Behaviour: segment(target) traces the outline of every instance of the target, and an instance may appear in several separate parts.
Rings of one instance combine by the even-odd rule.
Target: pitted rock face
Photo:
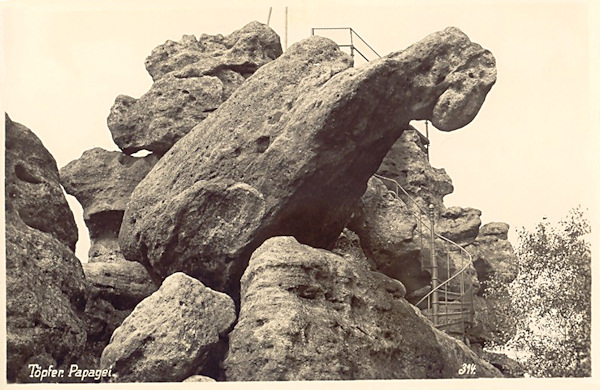
[[[173,272],[184,271],[198,278],[213,288],[233,292],[253,250],[268,238],[277,235],[290,235],[302,242],[318,247],[331,247],[348,221],[356,203],[365,191],[367,180],[377,169],[386,153],[413,119],[437,120],[433,110],[441,96],[462,77],[470,78],[462,70],[474,63],[473,58],[494,58],[455,28],[431,36],[405,50],[372,62],[361,68],[348,69],[352,61],[332,41],[319,37],[312,37],[294,45],[282,56],[261,68],[210,116],[179,141],[161,160],[135,190],[125,215],[119,238],[125,257],[142,263],[162,278]],[[256,195],[240,198],[240,202],[219,203],[226,195],[200,196],[212,183],[225,181],[244,184]],[[473,117],[453,110],[453,104],[442,120],[451,128],[466,125]],[[198,212],[207,207],[218,209],[218,213],[204,213],[200,227],[196,221]],[[489,90],[493,81],[482,77],[478,91]],[[236,243],[224,242],[217,246],[219,237],[240,236]],[[251,210],[261,209],[260,213],[243,214],[237,211],[246,207]],[[483,103],[483,98],[479,94],[472,100],[475,105]],[[432,72],[436,74],[437,83],[431,83]],[[241,226],[245,227],[241,236],[236,229]],[[257,199],[265,202],[258,208]]]
[[[29,364],[52,365],[57,368],[65,369],[80,357],[86,341],[86,328],[81,318],[86,304],[85,282],[81,264],[73,252],[77,236],[74,220],[58,181],[58,170],[54,159],[33,132],[21,125],[13,122],[6,114],[5,230],[6,246],[6,288],[7,378],[8,382],[32,382]]]
[[[42,232],[49,233],[74,251],[78,236],[77,229],[73,215],[63,194],[59,181],[58,169],[54,158],[46,149],[36,135],[24,126],[11,120],[8,115],[5,115],[5,142],[6,146],[5,167],[5,195],[7,210],[10,205],[25,224]]]
[[[316,249],[300,244],[292,237],[276,237],[266,241],[254,254],[243,276],[240,318],[229,337],[230,343],[229,353],[224,363],[226,379],[231,381],[324,380],[385,379],[457,377],[461,363],[476,363],[478,376],[500,376],[497,370],[479,358],[463,344],[438,330],[403,299],[404,289],[401,283],[380,273],[370,271],[365,263],[350,257],[342,257],[321,249]]]
[[[378,178],[372,177],[369,181],[367,189],[360,202],[348,226],[353,231],[360,237],[360,243],[365,253],[376,265],[376,269],[386,275],[402,282],[406,287],[407,291],[411,292],[429,284],[431,278],[429,274],[424,272],[421,265],[419,240],[416,232],[417,223],[416,219],[401,199],[390,194],[386,186]]]
[[[229,69],[246,76],[251,74],[260,67],[280,56],[282,52],[279,36],[269,27],[261,23],[254,21],[227,36],[202,34],[198,40],[192,35],[184,35],[179,42],[169,41],[153,50],[151,54],[146,60],[146,68],[155,82],[170,72],[180,72],[175,75],[180,78],[187,77],[199,77],[203,75],[214,75],[222,69]]]
[[[402,135],[394,144],[385,157],[377,172],[381,176],[394,180],[400,184],[418,204],[422,210],[428,210],[429,205],[433,204],[438,213],[444,212],[443,198],[454,191],[451,179],[444,169],[434,168],[429,163],[424,144],[416,129],[410,128],[404,131]],[[413,212],[417,213],[420,210],[407,199],[403,192],[399,191],[399,195]],[[383,179],[384,184],[393,191],[395,185],[388,180]]]
[[[84,219],[89,231],[91,244],[88,258],[88,262],[96,262],[100,261],[109,262],[124,260],[118,245],[118,234],[125,208],[134,189],[159,160],[154,154],[142,158],[132,157],[116,151],[108,151],[101,148],[96,148],[85,151],[79,159],[72,161],[60,170],[60,180],[67,193],[74,196],[82,206]]]
[[[257,22],[253,22],[226,37],[202,35],[199,40],[190,35],[185,35],[180,42],[169,41],[153,50],[152,54],[146,59],[146,67],[154,81],[152,88],[138,100],[123,94],[117,97],[107,120],[113,139],[122,151],[129,154],[142,150],[150,150],[162,156],[172,145],[215,110],[251,75],[260,67],[278,57],[282,52],[278,35],[269,27]]]
[[[101,359],[101,367],[106,368],[113,367],[113,372],[116,376],[114,380],[118,382],[134,382],[139,381],[156,382],[181,381],[202,371],[210,358],[218,360],[211,356],[221,337],[230,330],[236,318],[234,303],[228,296],[205,287],[202,283],[182,273],[176,273],[165,280],[159,290],[141,302],[114,332],[109,345],[104,349]]]

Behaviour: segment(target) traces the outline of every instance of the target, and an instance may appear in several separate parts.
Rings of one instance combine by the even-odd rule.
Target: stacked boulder
[[[83,267],[90,286],[90,298],[85,312],[88,329],[87,355],[90,363],[96,365],[113,332],[142,300],[154,292],[162,280],[152,280],[152,276],[140,263],[126,260],[120,250],[118,236],[123,216],[133,190],[155,165],[159,159],[174,143],[213,111],[258,68],[281,54],[278,36],[269,28],[257,22],[253,22],[226,37],[202,35],[199,40],[188,34],[179,42],[168,41],[155,49],[146,60],[146,67],[155,82],[150,90],[139,99],[121,95],[117,98],[108,118],[108,126],[120,152],[95,148],[84,152],[80,158],[71,162],[60,170],[61,182],[67,192],[77,198],[84,210],[84,219],[89,231],[91,244],[88,260]],[[130,154],[142,150],[153,152],[145,157],[135,157]]]
[[[77,232],[74,218],[60,187],[58,169],[54,159],[34,133],[21,124],[14,122],[6,114],[5,119],[5,222],[6,256],[6,302],[7,378],[9,382],[40,382],[32,373],[32,367],[46,368],[51,365],[58,369],[64,369],[76,362],[82,353],[86,342],[86,327],[82,319],[86,301],[86,292],[84,276],[81,264],[74,254]]]

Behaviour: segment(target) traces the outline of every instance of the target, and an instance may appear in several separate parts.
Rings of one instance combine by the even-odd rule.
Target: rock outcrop
[[[36,135],[24,126],[11,120],[6,113],[5,118],[5,154],[5,184],[6,204],[10,204],[19,217],[24,223],[32,228],[49,234],[74,251],[78,235],[74,218],[60,187],[57,165],[53,157],[46,149]]]
[[[86,304],[84,275],[79,261],[73,252],[77,234],[73,217],[58,183],[58,171],[55,160],[35,135],[26,127],[12,121],[6,115],[5,206],[6,271],[6,302],[7,378],[9,382],[28,382],[40,379],[30,377],[31,369],[28,364],[37,364],[44,367],[64,368],[78,359],[86,343],[86,329],[81,317]]]
[[[509,283],[515,279],[518,271],[515,252],[511,244],[508,240],[509,225],[505,223],[494,222],[482,226],[477,237],[472,246],[474,255],[474,264],[480,281],[484,283],[492,277],[496,277],[500,282]]]
[[[348,69],[352,60],[331,41],[320,37],[312,37],[294,45],[282,56],[261,68],[212,114],[170,149],[134,191],[124,217],[119,238],[125,258],[143,263],[159,279],[181,270],[217,290],[234,292],[250,255],[267,238],[277,235],[290,235],[307,244],[318,247],[331,247],[349,219],[356,203],[365,191],[368,178],[376,171],[386,153],[412,119],[430,119],[438,129],[451,130],[461,127],[473,119],[496,78],[495,61],[490,52],[473,43],[455,27],[432,35],[403,51],[392,54],[358,69]]]
[[[118,382],[155,381],[182,381],[191,376],[202,372],[211,357],[216,360],[211,354],[221,339],[231,328],[236,318],[233,300],[226,295],[207,288],[200,282],[182,273],[176,273],[165,279],[160,289],[140,303],[113,334],[109,344],[102,353],[101,364],[104,369],[112,366],[113,380]]]
[[[89,262],[111,262],[124,260],[118,245],[118,234],[126,206],[134,189],[158,161],[156,155],[151,155],[141,158],[132,157],[116,151],[109,151],[99,148],[95,148],[84,152],[80,158],[71,162],[60,170],[60,180],[67,193],[74,196],[82,206],[85,222],[90,234]]]
[[[466,245],[471,244],[474,242],[478,235],[481,224],[481,211],[473,208],[451,207],[441,213],[436,222],[436,230],[439,234],[444,236],[460,245]]]
[[[230,348],[225,364],[226,379],[236,381],[383,379],[458,377],[462,363],[477,364],[477,376],[499,376],[499,372],[489,364],[481,360],[463,344],[434,328],[416,309],[403,299],[405,290],[401,283],[378,272],[372,272],[366,263],[300,244],[293,237],[276,237],[266,241],[254,254],[242,279],[242,293],[240,318],[230,336]]]
[[[381,176],[394,180],[401,185],[416,202],[421,209],[427,212],[429,205],[433,204],[436,211],[441,214],[445,209],[443,202],[444,196],[452,193],[454,189],[450,178],[444,169],[431,167],[428,159],[425,141],[414,127],[409,126],[388,152],[377,172]],[[413,205],[401,190],[398,195],[413,212],[419,212],[418,208]],[[396,191],[395,185],[388,180],[383,179],[384,183],[391,191]]]
[[[152,54],[146,59],[146,67],[155,82],[150,90],[139,99],[123,95],[117,97],[109,115],[107,122],[115,142],[123,152],[130,154],[144,149],[162,155],[177,141],[215,110],[252,74],[260,67],[278,57],[282,53],[279,37],[272,29],[258,22],[253,22],[225,37],[221,35],[211,36],[203,34],[198,41],[194,36],[185,35],[180,42],[169,41],[153,50]]]
[[[401,199],[390,192],[380,179],[373,177],[369,180],[367,190],[363,195],[348,227],[357,234],[360,239],[360,244],[367,257],[375,263],[375,269],[390,277],[401,281],[409,292],[419,289],[430,283],[431,275],[423,270],[420,256],[421,252],[421,242],[416,231],[417,225],[417,220]]]

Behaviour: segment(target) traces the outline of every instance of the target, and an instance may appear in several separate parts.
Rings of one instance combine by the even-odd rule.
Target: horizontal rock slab
[[[137,262],[123,261],[118,262],[102,263],[103,262],[87,263],[83,264],[84,273],[89,284],[90,293],[93,297],[102,299],[108,301],[118,310],[129,309],[133,309],[137,304],[157,290],[157,286],[155,286],[144,267]]]
[[[55,160],[36,135],[26,127],[12,120],[5,113],[5,198],[6,204],[10,204],[25,224],[42,232],[49,233],[74,251],[78,236],[77,229],[73,215],[64,196],[60,185],[58,169]]]
[[[119,238],[125,258],[141,262],[161,279],[176,271],[184,271],[219,291],[234,291],[252,251],[268,238],[277,235],[289,235],[315,247],[331,247],[348,221],[358,200],[365,191],[368,178],[376,171],[386,153],[411,120],[429,118],[440,128],[451,130],[465,125],[472,119],[495,80],[495,61],[490,52],[473,43],[458,29],[450,28],[430,36],[401,52],[395,53],[357,69],[348,69],[352,60],[330,40],[315,36],[293,45],[283,56],[259,69],[216,111],[170,149],[135,190],[125,214]]]
[[[380,273],[370,271],[366,263],[300,244],[293,237],[276,237],[266,241],[254,254],[242,279],[241,309],[238,322],[229,336],[230,346],[225,363],[225,372],[227,381],[334,380],[367,379],[435,378],[460,377],[459,371],[463,363],[477,365],[476,376],[501,376],[497,370],[477,357],[468,347],[433,327],[416,309],[402,298],[404,289],[401,283]]]
[[[205,75],[215,75],[224,70],[229,70],[247,76],[251,74],[263,65],[282,55],[282,50],[279,36],[269,27],[261,23],[254,21],[227,36],[202,34],[198,40],[192,35],[184,35],[180,42],[169,41],[155,48],[145,62],[146,69],[155,81],[172,72],[178,72],[177,77],[197,77]]]
[[[232,299],[226,295],[207,288],[200,282],[182,273],[176,273],[165,279],[159,290],[141,302],[114,332],[109,344],[102,353],[101,366],[107,368],[112,366],[113,380],[119,382],[179,382],[193,375],[200,373],[210,358],[217,358],[210,355],[222,336],[229,331],[236,318],[235,307]]]

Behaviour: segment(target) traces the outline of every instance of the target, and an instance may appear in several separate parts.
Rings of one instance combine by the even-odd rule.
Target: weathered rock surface
[[[457,377],[462,363],[476,363],[478,376],[499,376],[499,372],[489,364],[481,360],[463,344],[435,329],[418,311],[402,298],[405,290],[401,283],[378,272],[372,272],[366,263],[300,244],[293,237],[276,237],[266,241],[254,254],[242,279],[242,293],[240,319],[230,335],[230,348],[225,364],[226,380],[234,381],[387,379]]]
[[[185,382],[216,382],[215,380],[209,377],[200,375],[194,375],[182,381]]]
[[[236,318],[234,303],[227,295],[213,291],[198,281],[182,273],[176,273],[165,280],[159,290],[140,303],[113,334],[110,343],[102,354],[101,363],[102,367],[112,366],[116,381],[123,382],[148,381],[181,381],[193,375],[201,373],[214,347],[219,343],[220,337],[228,333]]]
[[[415,230],[417,226],[416,219],[401,199],[390,193],[387,187],[377,178],[373,177],[369,180],[367,189],[361,200],[348,226],[353,231],[360,237],[360,243],[367,257],[376,264],[376,269],[388,276],[401,281],[409,292],[422,288],[430,282],[431,275],[423,271],[420,256],[420,242]]]
[[[83,350],[86,339],[85,325],[80,317],[86,304],[84,275],[79,260],[75,257],[73,250],[77,236],[73,217],[58,183],[58,172],[54,159],[34,134],[22,125],[13,122],[6,115],[5,206],[6,277],[6,305],[7,381],[12,382],[31,382],[29,363],[64,368],[76,361]]]
[[[178,78],[170,73],[154,83],[150,90],[139,99],[135,99],[125,95],[119,95],[116,99],[107,121],[115,143],[122,149],[124,153],[131,154],[143,149],[163,154],[178,140],[204,119],[221,104],[224,99],[224,85],[217,77],[210,76],[183,78]]]
[[[25,224],[42,232],[48,233],[73,250],[78,237],[77,230],[73,215],[64,196],[60,186],[57,165],[52,155],[48,152],[39,139],[33,132],[21,124],[14,122],[5,113],[5,188],[6,204],[10,203],[21,219]]]
[[[427,212],[429,205],[433,204],[435,209],[440,213],[444,211],[443,198],[454,191],[451,179],[444,169],[435,168],[430,165],[424,144],[417,130],[410,126],[394,144],[384,159],[377,172],[381,176],[394,180],[399,183],[417,203],[422,210]],[[399,197],[403,199],[409,208],[415,212],[419,212],[418,208],[414,207],[402,191],[398,191]],[[396,191],[395,185],[388,180],[383,180],[390,190]]]
[[[441,213],[436,221],[436,231],[447,238],[461,245],[473,244],[478,235],[481,224],[481,211],[473,208],[451,207]]]
[[[123,95],[117,97],[109,115],[107,122],[115,142],[123,152],[130,154],[143,149],[152,151],[162,155],[178,140],[186,134],[196,125],[202,121],[235,91],[244,81],[260,67],[278,57],[282,52],[278,35],[269,27],[257,22],[253,22],[226,37],[202,35],[199,40],[190,35],[185,35],[180,42],[169,41],[153,50],[152,54],[146,59],[146,68],[155,81],[150,90],[139,99]]]
[[[136,262],[124,261],[110,263],[104,262],[89,263],[83,264],[85,275],[90,285],[90,291],[94,297],[100,298],[109,302],[117,309],[121,310],[126,309],[133,309],[137,304],[157,290],[157,288],[150,278],[145,268],[140,264]]]
[[[67,193],[74,196],[82,206],[84,214],[84,219],[89,231],[91,244],[88,256],[88,262],[108,262],[124,260],[119,248],[118,235],[124,211],[134,189],[159,160],[154,154],[141,158],[128,156],[120,152],[105,150],[101,148],[95,148],[85,151],[79,159],[72,161],[60,170],[60,180]]]
[[[474,264],[478,274],[478,278],[483,284],[493,276],[497,277],[500,282],[509,283],[515,279],[518,271],[514,249],[508,239],[508,235],[509,225],[505,223],[493,222],[482,226],[476,239],[473,244]]]
[[[205,75],[218,75],[220,71],[229,70],[248,77],[260,67],[280,56],[282,52],[279,36],[269,27],[261,23],[254,21],[227,36],[202,34],[198,40],[192,35],[184,35],[181,41],[175,42],[170,40],[154,49],[151,54],[146,60],[146,68],[155,82],[170,72],[178,72],[176,77],[199,77]]]
[[[282,56],[261,68],[209,117],[171,148],[135,190],[125,214],[119,238],[125,258],[140,262],[162,279],[175,271],[184,271],[217,290],[234,290],[251,254],[266,239],[275,235],[292,235],[302,242],[318,247],[331,247],[348,221],[356,203],[365,191],[368,178],[376,171],[386,153],[412,119],[430,119],[439,129],[450,130],[463,126],[472,120],[495,80],[495,61],[490,52],[473,43],[457,28],[450,28],[426,38],[417,44],[357,69],[348,69],[352,60],[332,42],[322,37],[312,37],[294,45]]]

